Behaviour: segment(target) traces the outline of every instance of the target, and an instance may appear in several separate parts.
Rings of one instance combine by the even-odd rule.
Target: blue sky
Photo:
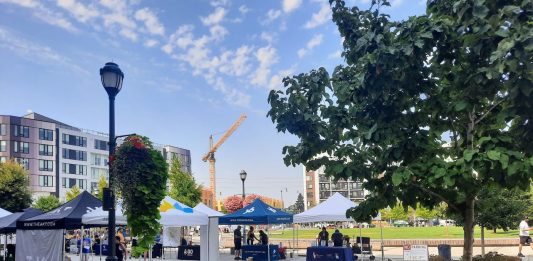
[[[291,135],[277,133],[274,126],[266,116],[269,107],[266,101],[269,90],[279,88],[282,77],[308,71],[323,66],[330,71],[344,60],[340,57],[341,39],[335,25],[331,21],[331,13],[326,0],[208,0],[168,1],[108,0],[91,1],[69,0],[0,0],[0,114],[22,115],[31,110],[79,127],[101,131],[108,130],[107,95],[101,86],[98,69],[111,60],[120,65],[125,74],[123,89],[117,98],[117,134],[138,133],[148,136],[155,142],[175,145],[191,150],[193,173],[199,182],[208,185],[208,165],[200,160],[208,148],[209,134],[223,132],[244,112],[249,117],[217,153],[217,186],[223,197],[241,192],[238,174],[242,168],[248,172],[247,191],[278,198],[283,188],[285,203],[292,203],[303,189],[302,168],[285,167],[282,160],[282,146],[297,142]],[[424,12],[425,2],[418,0],[391,0],[392,6],[384,11],[397,21]],[[350,0],[348,4],[368,8],[370,0]]]

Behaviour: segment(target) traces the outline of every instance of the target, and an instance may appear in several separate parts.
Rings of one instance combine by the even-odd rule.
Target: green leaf
[[[510,165],[509,166],[507,170],[508,175],[512,176],[513,175],[520,169],[521,165],[521,163],[516,161],[514,162]]]
[[[392,177],[392,181],[394,186],[397,186],[401,184],[403,180],[404,172],[400,171],[397,171],[393,173]]]
[[[467,107],[468,103],[466,101],[462,100],[461,100],[456,103],[455,104],[455,111],[461,111],[465,109]]]
[[[481,19],[486,17],[489,11],[489,9],[484,5],[475,5],[473,9],[473,15],[478,18],[482,18]]]
[[[502,166],[502,169],[506,169],[508,165],[509,161],[509,156],[506,154],[501,154],[500,158],[499,160]]]
[[[493,150],[491,150],[486,153],[489,159],[494,160],[500,160],[501,153],[499,151]]]
[[[481,146],[484,142],[489,141],[492,139],[490,136],[485,136],[487,137],[481,137],[478,141],[478,145],[479,145]]]
[[[463,152],[463,158],[464,158],[466,162],[470,162],[472,159],[475,153],[476,155],[477,151],[478,150],[472,150],[468,149]]]

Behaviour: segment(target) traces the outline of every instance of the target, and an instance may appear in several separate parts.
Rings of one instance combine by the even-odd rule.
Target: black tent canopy
[[[17,212],[7,216],[0,218],[0,234],[8,234],[15,233],[16,231],[17,226],[17,221],[21,220],[25,220],[44,213],[43,211],[35,208],[28,208],[21,212]]]
[[[86,191],[83,191],[80,195],[68,202],[55,209],[43,214],[23,220],[17,221],[17,229],[27,230],[44,229],[74,229],[82,226],[81,220],[83,215],[96,208],[102,206],[101,201]]]

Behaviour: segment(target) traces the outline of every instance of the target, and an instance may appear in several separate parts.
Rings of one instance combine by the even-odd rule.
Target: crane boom
[[[238,119],[223,135],[218,141],[216,144],[211,146],[210,151],[206,153],[202,159],[205,163],[218,149],[235,131],[242,123],[247,117],[246,114],[242,114]]]

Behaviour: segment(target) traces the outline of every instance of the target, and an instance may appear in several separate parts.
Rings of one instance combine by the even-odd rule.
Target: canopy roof
[[[43,211],[38,209],[32,208],[28,208],[21,212],[17,212],[4,217],[0,218],[0,234],[4,234],[15,233],[16,231],[16,222],[19,220],[24,220],[44,213]]]
[[[55,209],[43,214],[24,220],[17,221],[17,229],[74,229],[82,226],[81,220],[83,215],[97,208],[102,206],[102,202],[85,190],[80,195],[68,202]]]
[[[104,226],[108,224],[108,211],[104,211],[102,207],[99,207],[82,216],[82,223],[86,225],[100,225]],[[127,221],[126,217],[123,212],[122,206],[118,203],[115,209],[115,216],[116,224],[119,225],[126,225]]]
[[[224,214],[213,209],[202,203],[198,203],[193,209],[201,212],[209,216],[210,217],[219,217],[224,215]]]
[[[4,209],[0,208],[0,218],[3,217],[7,216],[12,214],[12,213]]]
[[[294,216],[294,223],[322,222],[333,221],[331,222],[340,221],[355,221],[351,218],[346,218],[346,211],[350,208],[356,207],[358,204],[355,203],[343,196],[339,193],[336,193],[331,196],[325,201],[314,207],[306,211],[301,213]]]
[[[194,226],[207,225],[209,221],[208,215],[201,212],[190,207],[175,200],[168,196],[166,196],[161,202],[160,207],[160,211],[161,215],[160,224],[164,226],[170,227],[177,226]]]
[[[277,224],[292,223],[293,219],[293,215],[282,211],[271,206],[265,203],[261,199],[256,199],[249,205],[233,213],[223,216],[219,218],[219,224],[223,225],[244,224],[242,225],[253,224]]]

